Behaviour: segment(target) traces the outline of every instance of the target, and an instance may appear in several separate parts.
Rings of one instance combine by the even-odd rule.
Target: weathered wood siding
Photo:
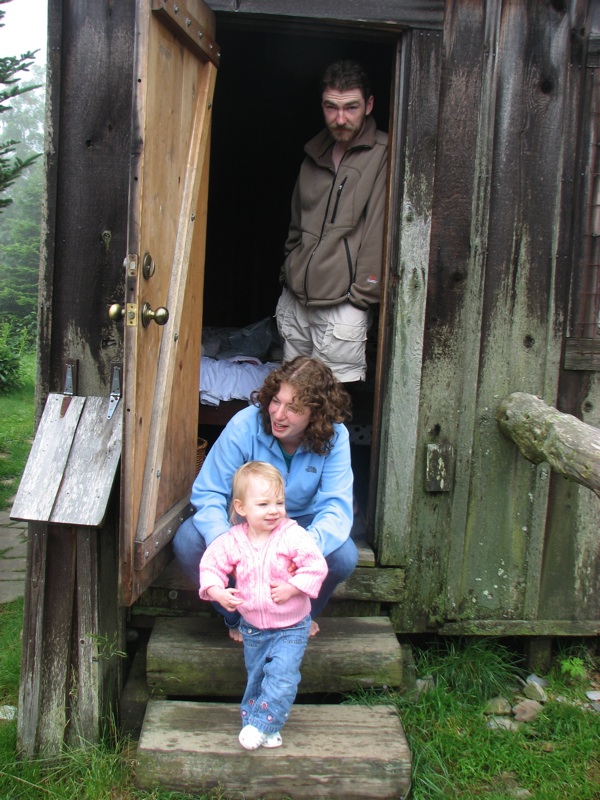
[[[107,318],[107,306],[123,297],[123,260],[126,249],[132,76],[123,66],[132,63],[133,33],[134,3],[81,3],[71,4],[50,0],[49,9],[47,136],[47,205],[43,237],[42,270],[40,303],[41,349],[39,361],[38,402],[42,405],[48,391],[63,391],[63,368],[67,359],[79,359],[79,393],[83,395],[107,395],[110,388],[110,362],[122,360],[121,328]]]
[[[567,326],[573,240],[573,204],[580,187],[577,162],[588,23],[586,2],[448,2],[446,8],[435,153],[420,185],[411,180],[411,165],[422,163],[409,116],[405,155],[407,165],[399,249],[397,296],[391,307],[395,325],[391,375],[385,391],[385,426],[390,433],[380,464],[388,483],[380,496],[378,517],[380,561],[407,567],[406,600],[395,610],[398,630],[420,630],[452,620],[504,620],[599,620],[600,605],[598,591],[598,499],[589,491],[551,475],[547,465],[533,466],[498,431],[495,415],[499,401],[514,390],[531,393],[581,418],[584,399],[589,423],[598,399],[590,378],[567,398],[559,397],[562,349]],[[445,446],[455,456],[453,484],[436,493],[425,489],[427,445]],[[431,231],[418,256],[412,253],[415,217]],[[409,110],[416,91],[422,103],[422,88],[411,89]],[[414,367],[422,354],[420,384]],[[405,210],[423,205],[418,216]]]
[[[126,248],[132,85],[132,57],[135,4],[82,0],[77,3],[48,0],[48,32],[46,139],[46,196],[43,212],[39,299],[39,335],[36,410],[39,419],[49,392],[62,392],[66,361],[79,361],[77,395],[108,397],[110,390],[110,363],[122,359],[121,329],[106,316],[109,305],[123,296],[123,260]],[[18,734],[18,745],[24,756],[59,752],[64,738],[96,740],[118,689],[122,667],[114,651],[122,645],[123,620],[117,608],[117,522],[119,510],[114,496],[101,531],[74,525],[30,524],[28,551]]]

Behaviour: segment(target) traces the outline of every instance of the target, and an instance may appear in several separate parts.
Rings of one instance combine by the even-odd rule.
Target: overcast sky
[[[39,49],[36,59],[36,64],[44,64],[46,60],[47,16],[47,0],[11,0],[11,2],[0,5],[0,9],[6,12],[3,22],[4,27],[0,28],[0,56],[18,56],[27,51]]]

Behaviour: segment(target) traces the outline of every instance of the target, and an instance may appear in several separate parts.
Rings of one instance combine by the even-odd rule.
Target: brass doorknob
[[[161,326],[165,325],[169,318],[169,312],[167,308],[163,307],[159,307],[153,311],[149,303],[144,303],[142,310],[142,323],[143,327],[147,327],[153,319],[156,324]]]
[[[114,321],[119,321],[124,317],[125,311],[123,307],[119,303],[114,303],[109,307],[108,314],[109,318]]]

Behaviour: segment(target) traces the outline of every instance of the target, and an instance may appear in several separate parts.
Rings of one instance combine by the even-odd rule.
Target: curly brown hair
[[[298,356],[269,374],[260,389],[252,393],[251,400],[260,410],[262,424],[266,433],[272,433],[269,411],[269,405],[284,383],[293,387],[296,393],[295,398],[300,411],[306,410],[310,411],[310,420],[304,432],[300,446],[322,456],[331,450],[334,433],[333,423],[341,423],[351,419],[351,398],[342,385],[334,376],[330,368],[320,361],[303,356]]]

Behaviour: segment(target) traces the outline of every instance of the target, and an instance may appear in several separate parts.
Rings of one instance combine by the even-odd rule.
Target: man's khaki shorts
[[[284,361],[288,361],[299,355],[317,358],[329,366],[337,379],[341,382],[352,382],[366,379],[366,343],[369,324],[369,311],[356,308],[349,303],[326,307],[308,308],[301,304],[288,289],[284,288],[277,305],[276,314],[277,326],[284,345]]]

